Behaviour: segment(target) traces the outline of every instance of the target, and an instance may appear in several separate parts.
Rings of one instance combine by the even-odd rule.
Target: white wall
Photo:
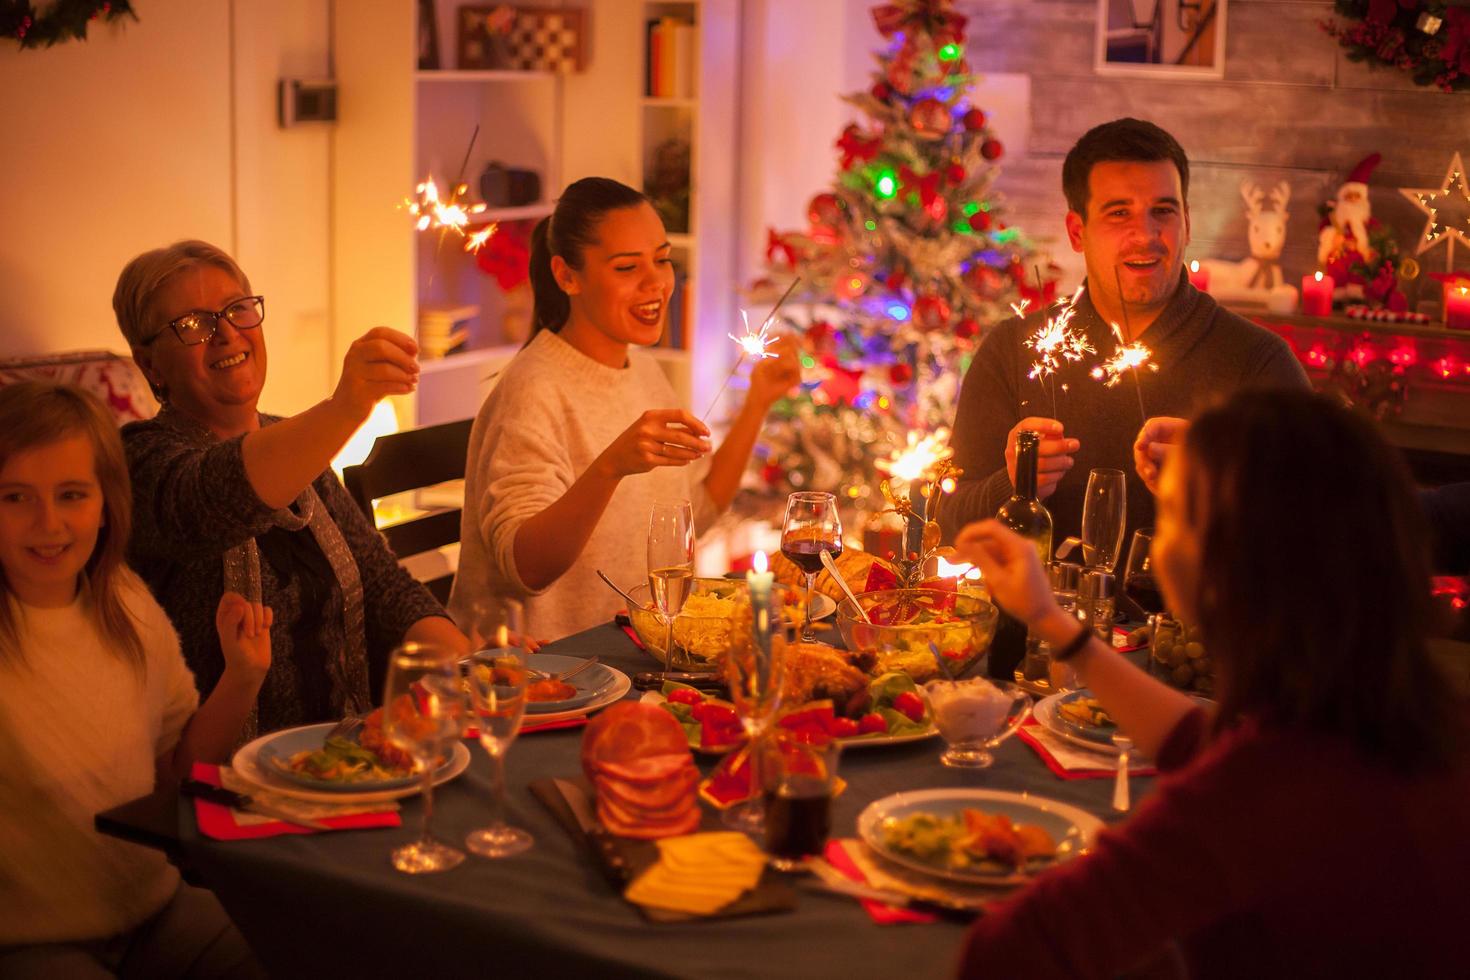
[[[136,253],[186,236],[208,239],[237,255],[258,290],[267,295],[271,366],[263,407],[292,412],[327,392],[327,298],[326,129],[281,131],[275,124],[275,79],[282,73],[323,75],[327,66],[326,1],[322,0],[136,0],[137,20],[93,28],[88,40],[35,51],[0,46],[0,91],[11,93],[0,151],[0,289],[0,357],[81,349],[125,350],[109,302],[119,270]]]

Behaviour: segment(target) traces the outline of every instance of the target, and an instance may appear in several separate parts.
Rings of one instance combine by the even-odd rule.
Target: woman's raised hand
[[[419,367],[416,357],[419,347],[411,337],[390,328],[380,326],[370,330],[352,343],[344,359],[343,370],[331,400],[347,408],[355,417],[366,420],[375,405],[385,397],[411,393],[418,383]]]
[[[770,348],[777,356],[773,358],[761,358],[754,366],[751,372],[748,393],[749,401],[762,409],[767,409],[802,380],[798,343],[791,335],[782,335]]]
[[[978,566],[993,597],[1012,616],[1029,625],[1039,622],[1049,613],[1059,609],[1051,591],[1034,544],[1011,531],[992,518],[968,525],[959,532],[954,544],[959,557]]]
[[[619,478],[645,472],[660,466],[683,466],[711,452],[710,431],[704,423],[688,412],[680,409],[647,410],[605,449],[594,465],[607,475]]]

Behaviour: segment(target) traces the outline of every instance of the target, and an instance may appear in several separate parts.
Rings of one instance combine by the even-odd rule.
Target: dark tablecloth
[[[390,866],[389,850],[416,837],[422,812],[418,799],[405,801],[402,828],[218,843],[198,836],[190,813],[183,821],[183,853],[218,895],[273,976],[504,976],[835,977],[936,977],[950,974],[964,927],[953,923],[875,926],[855,901],[802,891],[798,910],[790,914],[660,925],[649,924],[607,884],[581,845],[570,838],[526,788],[533,778],[577,775],[581,729],[531,734],[515,742],[507,758],[508,820],[535,834],[535,848],[520,856],[494,861],[472,857],[448,873],[412,877]],[[995,766],[978,772],[947,769],[937,762],[942,743],[937,739],[903,745],[850,750],[841,764],[849,789],[835,802],[834,834],[853,835],[858,813],[873,800],[905,789],[963,787],[1027,791],[1078,805],[1109,820],[1112,780],[1063,781],[1052,775],[1025,745],[1013,737],[997,750]],[[468,772],[435,792],[435,835],[455,843],[488,821],[489,761],[476,742]],[[630,674],[654,663],[612,625],[591,629],[547,647],[546,652],[592,655]],[[1134,780],[1135,801],[1151,781]]]

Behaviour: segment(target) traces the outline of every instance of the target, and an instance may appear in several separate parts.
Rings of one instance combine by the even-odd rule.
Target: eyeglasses
[[[198,345],[208,342],[217,332],[221,318],[228,320],[231,325],[239,330],[254,329],[264,321],[264,296],[252,296],[236,300],[223,309],[215,313],[197,311],[186,314],[168,322],[165,326],[173,331],[183,345]],[[161,329],[146,342],[150,344],[165,332]]]

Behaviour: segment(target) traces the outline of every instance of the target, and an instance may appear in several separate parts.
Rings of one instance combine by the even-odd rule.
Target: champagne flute
[[[661,622],[665,625],[664,670],[665,675],[675,668],[673,622],[681,610],[693,584],[694,536],[691,504],[687,499],[671,503],[655,503],[651,511],[647,544],[647,565],[651,596]]]
[[[834,559],[843,551],[841,523],[835,495],[824,492],[796,492],[789,496],[782,530],[781,553],[803,570],[806,577],[806,610],[801,638],[802,642],[815,642],[811,622],[811,601],[815,578],[822,568],[821,552],[826,549]]]
[[[398,646],[390,655],[384,695],[383,727],[386,740],[410,754],[422,775],[423,819],[421,839],[392,851],[392,864],[397,870],[412,874],[449,870],[464,860],[464,852],[435,840],[430,831],[433,807],[433,780],[438,761],[446,746],[459,737],[464,716],[464,697],[457,658],[450,649],[430,644],[410,642]]]
[[[528,832],[505,823],[505,801],[506,795],[504,757],[517,734],[524,714],[529,673],[524,649],[506,644],[520,635],[512,604],[501,606],[504,616],[504,631],[488,623],[490,629],[479,632],[501,638],[500,644],[476,651],[468,660],[466,683],[480,741],[491,761],[491,824],[473,831],[466,837],[466,847],[475,854],[491,858],[509,857],[532,847],[533,839]]]
[[[1089,473],[1082,518],[1081,533],[1084,567],[1113,572],[1121,555],[1126,521],[1126,485],[1124,473],[1116,469],[1094,468]]]
[[[742,602],[732,620],[730,641],[725,661],[725,673],[730,695],[747,737],[746,752],[752,795],[742,804],[726,811],[722,819],[725,826],[753,835],[762,834],[765,826],[765,812],[760,800],[763,786],[761,764],[767,736],[782,701],[784,682],[785,631],[780,622],[780,602],[771,593],[753,595],[751,602]]]

